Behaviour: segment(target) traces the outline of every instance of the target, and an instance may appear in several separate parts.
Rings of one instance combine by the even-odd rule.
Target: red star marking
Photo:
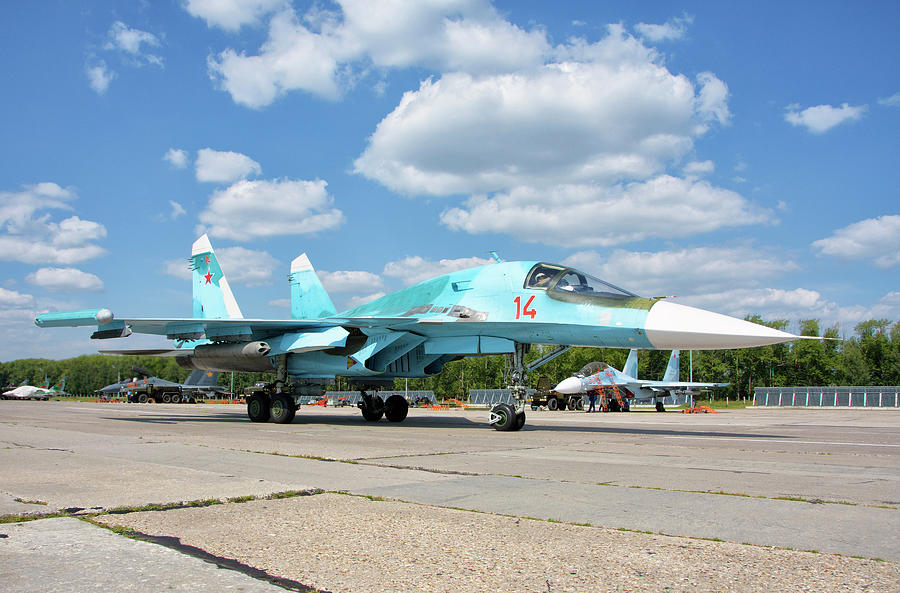
[[[214,274],[210,271],[209,270],[205,276],[204,276],[206,280],[206,284],[210,284],[211,283],[211,279],[213,275]]]

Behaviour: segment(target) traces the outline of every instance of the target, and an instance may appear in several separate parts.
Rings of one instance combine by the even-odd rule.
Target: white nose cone
[[[726,349],[762,346],[790,341],[796,339],[795,335],[771,328],[724,315],[666,301],[659,301],[652,306],[647,317],[645,327],[646,336],[656,349],[711,349]]]
[[[566,395],[571,395],[580,393],[582,384],[580,378],[576,377],[570,377],[565,379],[556,386],[554,390],[559,393]]]

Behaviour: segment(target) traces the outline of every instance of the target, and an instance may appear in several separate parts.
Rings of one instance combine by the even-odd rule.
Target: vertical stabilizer
[[[678,382],[680,374],[680,350],[673,350],[670,357],[663,379],[664,382]]]
[[[315,319],[336,315],[336,310],[330,298],[315,271],[305,252],[292,261],[290,277],[291,303],[291,314],[293,319]]]
[[[638,367],[637,350],[632,348],[629,352],[625,365],[623,368],[622,373],[636,379],[638,376]]]
[[[211,319],[239,318],[243,317],[206,234],[194,242],[191,253],[190,266],[192,273],[193,301],[193,317]]]
[[[193,386],[198,386],[207,387],[216,385],[218,373],[217,371],[199,370],[193,370],[185,380],[184,385]]]
[[[65,389],[66,379],[64,375],[50,390],[59,393],[63,393]]]

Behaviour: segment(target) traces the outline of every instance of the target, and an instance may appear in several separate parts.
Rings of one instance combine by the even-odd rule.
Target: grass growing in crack
[[[16,514],[0,516],[0,524],[4,524],[25,522],[43,519],[65,517],[73,516],[73,513],[69,513],[64,511],[58,511],[58,512],[35,514]]]
[[[264,498],[270,500],[282,499],[322,494],[324,491],[320,489],[313,489],[309,490],[291,490],[273,493]]]

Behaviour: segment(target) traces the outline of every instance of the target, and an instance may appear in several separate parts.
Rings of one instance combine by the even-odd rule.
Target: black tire
[[[584,401],[582,397],[578,397],[575,401],[574,405],[574,409],[578,411],[583,411],[584,409]]]
[[[524,426],[526,422],[526,416],[524,411],[523,411],[516,414],[516,424],[514,430],[521,430]]]
[[[146,394],[143,393],[139,395],[138,398],[139,403],[147,403],[148,399],[148,398]]]
[[[500,431],[507,431],[514,430],[517,423],[515,409],[509,404],[501,403],[494,406],[491,411],[491,418],[493,429]]]
[[[171,398],[171,403],[180,403],[182,402],[182,398],[180,394],[172,394],[170,400]]]
[[[384,414],[384,400],[379,396],[372,396],[372,399],[375,409],[367,408],[365,405],[361,408],[362,414],[365,420],[371,422],[376,422],[380,420]]]
[[[271,413],[270,408],[270,401],[268,396],[262,393],[255,393],[247,398],[247,410],[248,416],[252,422],[268,422]]]
[[[551,411],[554,411],[558,409],[559,405],[559,400],[555,398],[548,398],[547,403],[547,409]]]
[[[165,393],[161,396],[162,398],[162,402],[165,403],[171,403],[171,398],[170,394],[166,393]]]
[[[296,404],[294,398],[285,394],[277,394],[272,398],[271,407],[271,418],[273,422],[283,424],[291,423],[295,416],[296,412]]]
[[[656,405],[656,411],[659,412],[665,412],[665,410],[663,402],[657,400]]]
[[[407,400],[402,396],[398,394],[394,394],[389,397],[385,404],[384,417],[391,422],[401,422],[407,418],[409,406]]]

